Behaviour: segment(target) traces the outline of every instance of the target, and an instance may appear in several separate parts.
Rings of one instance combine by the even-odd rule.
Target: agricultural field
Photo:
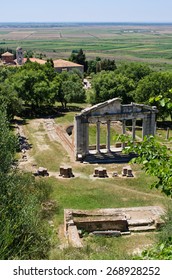
[[[81,24],[18,24],[8,25],[0,24],[0,45],[4,48],[15,48],[20,45],[25,50],[31,50],[37,53],[43,53],[49,58],[68,58],[73,50],[82,48],[86,54],[86,58],[89,59],[97,57],[115,59],[116,62],[123,61],[137,61],[146,62],[159,69],[172,69],[172,25],[158,24],[132,24],[85,24]]]

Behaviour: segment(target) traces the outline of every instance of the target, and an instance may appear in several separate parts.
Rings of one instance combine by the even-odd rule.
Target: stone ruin
[[[64,178],[70,178],[74,177],[74,175],[72,171],[72,167],[70,166],[60,166],[60,172],[59,176],[63,177]]]
[[[93,177],[98,178],[107,178],[109,177],[107,173],[107,169],[103,167],[96,167],[94,170],[94,172]],[[122,177],[127,177],[129,178],[134,177],[132,169],[130,166],[126,166],[122,168],[122,174],[121,172]],[[112,177],[117,177],[119,176],[117,171],[113,171],[112,173]]]
[[[123,176],[130,177],[134,177],[133,172],[132,174],[132,170],[130,166],[125,166],[127,167],[123,167],[122,172],[122,176],[125,177]]]
[[[163,222],[161,218],[164,214],[164,210],[158,206],[150,206],[146,207],[119,208],[104,209],[90,210],[84,210],[64,209],[64,234],[67,239],[69,244],[72,246],[79,248],[83,247],[82,232],[86,232],[91,235],[112,236],[120,236],[128,234],[132,234],[134,232],[139,232],[154,231],[160,227]]]
[[[106,153],[110,156],[112,151],[110,133],[111,135],[111,126],[113,122],[120,121],[122,124],[122,134],[126,135],[126,121],[131,119],[132,123],[132,130],[131,135],[134,142],[136,139],[136,120],[141,118],[142,122],[142,138],[147,135],[154,135],[156,127],[156,121],[155,119],[157,111],[158,113],[156,106],[150,106],[142,104],[130,103],[132,104],[121,104],[121,98],[114,98],[101,103],[97,104],[89,108],[86,108],[79,113],[75,116],[75,120],[74,129],[75,133],[74,137],[75,155],[76,160],[80,160],[81,161],[87,157],[90,153],[89,136],[89,125],[94,124],[96,125],[96,142],[95,151],[97,154]],[[106,139],[105,152],[102,149],[100,141],[101,125],[106,124],[107,128]],[[121,147],[121,143],[117,143],[115,147]]]
[[[108,177],[106,168],[100,167],[96,168],[95,167],[93,177],[102,178],[107,178]]]
[[[44,177],[45,176],[49,176],[49,174],[47,168],[41,167],[39,167],[37,171],[32,174],[35,176],[40,176]]]
[[[25,136],[23,130],[21,126],[17,125],[17,135],[16,133],[18,140],[19,145],[18,150],[18,152],[22,152],[22,156],[20,160],[20,162],[24,162],[28,161],[27,151],[31,149],[32,147],[31,143],[30,145],[28,141],[28,140]]]

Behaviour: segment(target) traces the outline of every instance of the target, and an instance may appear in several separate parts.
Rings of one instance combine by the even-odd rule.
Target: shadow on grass
[[[23,125],[27,123],[23,121],[26,119],[45,118],[56,118],[66,116],[64,115],[68,112],[80,112],[82,109],[83,108],[75,105],[71,105],[65,108],[64,108],[61,106],[42,106],[38,108],[33,108],[29,106],[25,107],[20,115],[20,117],[24,120],[21,120],[21,121]]]

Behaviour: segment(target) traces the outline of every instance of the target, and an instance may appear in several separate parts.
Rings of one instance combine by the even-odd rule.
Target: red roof
[[[2,56],[12,56],[10,57],[15,56],[13,54],[9,52],[6,52],[1,55]]]
[[[82,67],[84,66],[76,63],[74,63],[70,61],[59,59],[55,60],[53,60],[54,65],[55,69],[57,67]]]
[[[32,62],[36,62],[40,64],[45,64],[46,62],[46,61],[41,59],[35,58],[30,58],[28,59]],[[24,58],[24,64],[27,60],[27,58]]]

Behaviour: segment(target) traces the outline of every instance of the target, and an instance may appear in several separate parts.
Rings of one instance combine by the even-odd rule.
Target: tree
[[[168,196],[172,199],[172,158],[171,153],[166,146],[160,144],[156,141],[154,137],[150,136],[149,137],[145,137],[142,143],[137,144],[130,141],[129,144],[129,148],[126,148],[125,152],[134,152],[139,156],[131,161],[136,163],[141,164],[146,173],[152,176],[155,176],[156,180],[151,186],[161,190],[161,192]],[[165,260],[172,259],[172,210],[171,205],[163,218],[165,223],[160,230],[158,237],[158,243],[154,246],[142,252],[142,255],[134,258],[139,259],[156,259],[160,260],[161,259]],[[123,142],[127,140],[123,138]]]
[[[17,140],[14,135],[10,132],[9,125],[7,118],[5,107],[1,105],[0,108],[0,176],[9,172],[14,159],[15,151],[16,153]]]
[[[6,108],[7,115],[9,120],[12,120],[14,116],[19,114],[22,110],[22,102],[21,97],[20,99],[17,92],[14,88],[14,87],[13,83],[9,83],[9,82],[8,78],[5,82],[0,84],[0,104],[4,104]]]
[[[159,116],[164,120],[166,117],[170,116],[172,120],[172,98],[164,97],[161,95],[159,95],[155,97],[151,97],[149,100],[150,105],[156,106],[157,107],[159,112]],[[170,91],[169,89],[170,93],[172,93],[171,89]]]
[[[140,164],[142,164],[142,166],[146,173],[148,174],[156,177],[156,180],[151,187],[154,187],[161,190],[161,192],[162,192],[168,196],[172,197],[172,158],[171,153],[167,148],[165,145],[161,145],[161,144],[157,142],[153,136],[145,136],[143,141],[140,143],[134,143],[131,141],[127,142],[129,143],[129,148],[126,148],[125,152],[129,153],[130,152],[135,152],[138,156],[137,158],[133,159],[133,162]],[[124,142],[127,139],[123,139]]]
[[[86,72],[88,67],[87,60],[86,62],[86,57],[82,49],[78,50],[80,51],[72,51],[71,56],[70,55],[69,60],[75,63],[80,64],[84,66],[84,71]]]
[[[90,102],[93,104],[103,102],[109,99],[115,98],[116,97],[120,97],[124,103],[130,103],[131,100],[132,102],[132,97],[130,96],[130,92],[134,90],[135,86],[134,81],[130,79],[124,75],[120,74],[116,74],[115,71],[103,71],[93,76],[92,83],[92,89],[93,89],[92,93],[93,93],[90,97]]]
[[[49,105],[53,103],[54,101],[54,94],[52,91],[51,81],[53,81],[54,76],[54,72],[50,64],[44,65],[43,66],[38,64],[39,63],[27,63],[27,65],[25,65],[12,77],[12,81],[14,85],[14,87],[17,92],[19,96],[25,103],[27,105],[31,104],[33,110],[42,106],[43,105]]]
[[[126,63],[121,63],[118,67],[115,72],[118,73],[122,74],[135,81],[135,83],[138,83],[140,80],[149,75],[153,72],[149,66],[147,64],[143,63],[134,62],[128,63],[124,62]]]
[[[102,59],[104,60],[97,61],[96,68],[96,73],[103,71],[103,70],[108,71],[113,71],[117,68],[116,65],[115,60],[106,59]]]
[[[165,72],[165,73],[154,72],[140,80],[136,89],[133,97],[136,102],[148,104],[153,106],[157,106],[159,113],[158,115],[163,118],[164,118],[171,113],[170,112],[171,108],[165,108],[169,110],[164,110],[164,106],[162,106],[163,104],[172,102],[172,94],[170,90],[171,90],[172,86],[172,73]]]
[[[57,100],[61,102],[63,107],[66,108],[67,103],[73,102],[80,103],[84,103],[86,98],[85,91],[83,88],[82,80],[78,74],[74,73],[69,73],[65,72],[67,73],[61,73],[60,76],[59,90],[58,91]]]
[[[88,67],[87,72],[88,74],[101,72],[101,71],[105,70],[106,71],[112,71],[116,70],[117,67],[116,66],[115,60],[106,59],[102,59],[98,57],[94,60],[89,60],[88,63]]]

